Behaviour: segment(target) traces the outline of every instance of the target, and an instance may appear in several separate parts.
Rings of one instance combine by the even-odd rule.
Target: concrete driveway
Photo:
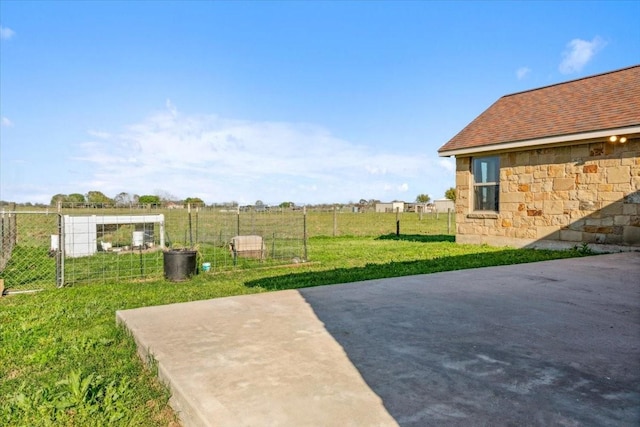
[[[133,333],[144,361],[151,354],[158,362],[159,375],[172,389],[171,405],[177,410],[185,426],[523,426],[640,425],[640,253],[635,252],[432,274],[234,297],[121,311],[115,317]]]

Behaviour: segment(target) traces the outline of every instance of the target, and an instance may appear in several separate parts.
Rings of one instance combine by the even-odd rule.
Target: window
[[[479,211],[498,211],[499,203],[499,156],[474,158],[472,164],[474,199],[474,210]]]

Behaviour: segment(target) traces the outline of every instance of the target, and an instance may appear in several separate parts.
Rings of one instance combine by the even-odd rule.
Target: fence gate
[[[60,214],[43,211],[39,212],[19,211],[9,211],[1,210],[0,215],[0,279],[4,280],[4,286],[9,292],[39,289],[56,286],[60,287],[63,283],[63,260],[59,245],[62,225]]]

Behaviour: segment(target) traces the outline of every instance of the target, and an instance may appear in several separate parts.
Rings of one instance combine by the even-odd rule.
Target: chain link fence
[[[0,280],[4,280],[4,286],[14,292],[48,287],[139,280],[160,279],[164,274],[164,252],[171,249],[189,249],[197,251],[197,266],[201,273],[209,274],[232,269],[244,269],[296,263],[308,261],[308,236],[382,236],[395,234],[412,235],[451,235],[455,227],[452,213],[391,213],[363,212],[349,207],[312,210],[271,208],[263,210],[216,207],[174,209],[135,205],[124,208],[93,206],[60,205],[57,209],[44,209],[36,211],[1,210]],[[237,251],[238,236],[259,241],[259,251]]]
[[[48,287],[62,282],[62,254],[51,250],[52,244],[52,236],[58,236],[60,232],[60,214],[46,210],[40,211],[7,211],[3,210],[0,214],[1,221],[0,234],[1,243],[0,254],[0,280],[4,282],[4,287],[19,291]]]
[[[0,217],[0,271],[3,271],[11,257],[12,252],[17,240],[17,229],[16,214],[6,213],[3,211]]]
[[[164,276],[164,251],[171,249],[189,249],[197,251],[198,271],[206,262],[207,270],[213,273],[230,269],[241,269],[301,262],[307,260],[305,212],[287,209],[257,210],[228,210],[211,208],[159,209],[135,206],[123,209],[62,206],[56,211],[2,211],[2,246],[0,254],[0,277],[8,289],[18,291],[56,285],[60,287],[74,284],[156,279]],[[250,236],[261,239],[260,256],[239,251],[231,245],[238,236]]]

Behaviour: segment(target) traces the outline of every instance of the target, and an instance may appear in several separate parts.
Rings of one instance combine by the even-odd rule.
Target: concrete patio
[[[640,252],[631,252],[517,265],[486,268],[266,293],[120,311],[116,313],[117,320],[132,332],[143,360],[156,359],[160,377],[172,390],[171,403],[185,426],[388,426],[521,425],[640,425]]]

